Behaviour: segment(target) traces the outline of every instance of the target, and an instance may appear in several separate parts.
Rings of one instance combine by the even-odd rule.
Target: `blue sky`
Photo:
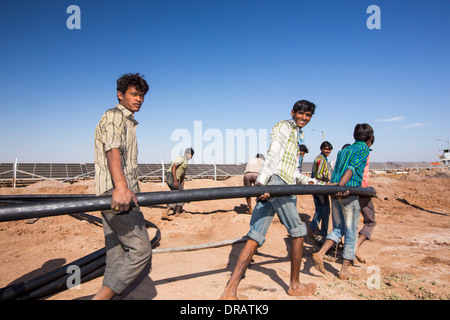
[[[204,133],[210,129],[226,138],[226,131],[241,129],[267,133],[277,121],[290,118],[290,111],[296,100],[307,99],[317,104],[316,114],[304,130],[309,153],[304,161],[312,161],[319,151],[323,130],[326,139],[334,145],[331,160],[344,143],[353,142],[353,128],[358,123],[367,122],[374,127],[376,139],[370,161],[436,161],[440,149],[446,148],[449,139],[450,63],[449,57],[450,1],[382,0],[260,1],[240,0],[141,0],[121,1],[47,0],[37,1],[3,0],[0,15],[0,90],[2,119],[0,129],[0,162],[58,162],[94,162],[93,141],[94,129],[104,111],[116,104],[116,79],[124,73],[141,72],[151,87],[142,108],[135,116],[138,121],[139,163],[169,162],[174,149],[180,141],[172,141],[172,134],[180,129],[191,133],[193,141],[195,121],[201,121],[203,132],[191,144],[202,147],[193,159],[201,163],[202,153],[214,142],[206,140]],[[369,29],[365,23],[372,15],[366,12],[370,4],[380,7],[381,29]],[[72,14],[65,12],[70,5],[77,5],[81,11],[80,29],[68,29],[66,23]]]

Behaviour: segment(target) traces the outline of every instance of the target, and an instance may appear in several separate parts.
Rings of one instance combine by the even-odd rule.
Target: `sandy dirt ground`
[[[346,300],[350,299],[377,300],[407,299],[411,300],[432,299],[450,299],[450,174],[448,170],[435,170],[397,175],[373,175],[370,179],[371,186],[377,190],[377,196],[374,200],[377,224],[372,239],[364,243],[360,250],[361,255],[366,259],[366,263],[356,262],[351,271],[359,275],[359,279],[343,281],[336,278],[342,264],[341,251],[337,251],[336,261],[324,262],[329,275],[324,276],[313,267],[311,254],[319,249],[312,239],[306,238],[300,277],[302,282],[313,282],[318,286],[314,296],[302,297],[292,297],[287,294],[290,273],[289,250],[290,241],[283,225],[275,216],[267,235],[267,241],[257,252],[239,288],[238,296],[243,300]],[[101,226],[67,215],[37,219],[33,224],[23,220],[0,223],[0,288],[30,279],[73,261],[104,247],[103,230]],[[152,271],[144,276],[142,282],[122,299],[145,300],[214,300],[219,298],[230,276],[243,243],[186,252],[155,253],[152,258]],[[246,213],[245,199],[229,199],[186,203],[183,217],[177,217],[172,221],[164,221],[160,218],[166,207],[162,205],[142,208],[145,218],[159,227],[163,238],[155,249],[181,247],[239,238],[248,232],[250,215]],[[46,180],[21,188],[0,188],[0,194],[94,194],[94,188],[92,179],[71,184]],[[89,300],[102,285],[102,277],[83,283],[79,289],[74,288],[43,298],[49,300]],[[232,186],[242,186],[242,175],[224,180],[197,179],[186,182],[184,189]],[[309,224],[314,213],[314,204],[311,195],[299,195],[298,200],[298,210],[304,222]],[[160,182],[141,183],[142,192],[161,191],[169,189]],[[156,230],[151,228],[148,232],[153,239]],[[329,253],[330,259],[335,257],[334,251]],[[91,215],[100,216],[99,211]]]

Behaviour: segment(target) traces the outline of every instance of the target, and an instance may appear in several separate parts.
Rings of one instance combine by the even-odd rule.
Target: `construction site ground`
[[[370,176],[370,185],[378,191],[374,201],[377,225],[372,238],[364,243],[359,252],[366,259],[366,263],[356,262],[351,269],[360,279],[339,280],[337,276],[342,264],[341,251],[337,251],[336,260],[324,262],[328,273],[325,277],[313,267],[312,253],[320,249],[311,238],[306,238],[300,275],[301,282],[314,282],[318,288],[313,296],[295,297],[287,295],[290,272],[289,248],[290,241],[285,228],[276,216],[268,232],[266,244],[259,248],[239,286],[238,297],[244,300],[359,300],[448,300],[450,296],[450,172],[446,169],[408,173]],[[32,223],[24,220],[0,222],[0,288],[25,281],[69,263],[104,247],[103,226],[66,215],[40,218]],[[186,252],[155,253],[152,258],[152,269],[135,289],[122,298],[136,300],[218,300],[234,267],[243,242],[231,245]],[[156,248],[175,248],[239,238],[248,233],[250,217],[246,212],[245,198],[186,203],[183,215],[171,221],[161,220],[161,215],[166,209],[166,204],[142,208],[145,218],[161,229],[161,240]],[[94,180],[80,181],[72,184],[46,180],[21,188],[0,188],[0,194],[94,194]],[[86,300],[92,298],[102,284],[102,276],[74,288],[43,298],[47,300]],[[223,180],[195,179],[186,182],[184,189],[235,186],[242,186],[242,175]],[[315,209],[311,195],[298,195],[298,210],[303,221],[309,225]],[[140,183],[142,192],[169,191],[168,187],[159,182]],[[150,238],[154,237],[156,229],[149,228]],[[329,253],[330,260],[335,258],[335,251]],[[90,212],[97,217],[100,212]]]

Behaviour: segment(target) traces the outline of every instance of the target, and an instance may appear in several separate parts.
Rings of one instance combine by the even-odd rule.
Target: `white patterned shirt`
[[[271,144],[266,159],[256,182],[258,184],[266,185],[270,177],[275,174],[288,184],[307,184],[312,181],[315,184],[325,184],[325,183],[309,177],[299,172],[299,156],[300,152],[298,143],[299,137],[303,138],[303,133],[294,120],[284,120],[279,122],[272,128],[271,135]]]

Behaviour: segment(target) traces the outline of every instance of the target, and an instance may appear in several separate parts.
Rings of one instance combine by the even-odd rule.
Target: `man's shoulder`
[[[289,120],[282,120],[276,123],[275,126],[280,126],[285,125],[283,126],[288,126],[292,127],[294,125],[294,121],[291,119]]]
[[[315,159],[314,161],[316,161],[317,163],[317,161],[325,159],[325,156],[323,154],[319,154]]]
[[[275,124],[272,130],[275,131],[290,131],[294,129],[294,124],[292,120],[282,120]]]
[[[352,152],[365,153],[369,153],[370,151],[370,150],[364,142],[356,141],[355,143],[350,146],[349,146],[343,150],[350,148],[349,150],[354,151]]]
[[[174,163],[180,164],[184,163],[188,163],[187,159],[183,156],[179,156],[175,159]]]
[[[116,105],[116,106],[109,109],[105,111],[104,115],[110,114],[114,114],[123,115],[123,111],[119,108],[119,105]]]
[[[103,115],[102,116],[101,121],[112,121],[116,122],[117,121],[121,121],[126,117],[124,113],[116,106],[105,111]]]

